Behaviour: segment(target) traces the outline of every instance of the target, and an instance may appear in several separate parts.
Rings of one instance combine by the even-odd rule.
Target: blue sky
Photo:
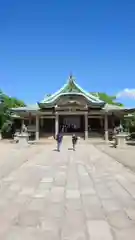
[[[90,0],[86,1],[78,0],[70,0],[66,1],[60,0],[25,0],[21,1],[15,0],[6,0],[1,2],[0,13],[0,88],[8,94],[12,96],[16,96],[28,103],[34,103],[37,101],[42,100],[45,94],[54,92],[64,84],[71,71],[76,78],[78,83],[88,91],[102,91],[111,94],[115,94],[122,91],[127,88],[132,92],[135,87],[135,0]],[[135,106],[135,98],[121,94],[121,99],[127,106]]]

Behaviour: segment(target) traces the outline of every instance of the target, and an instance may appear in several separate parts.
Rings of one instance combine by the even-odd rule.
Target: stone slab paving
[[[65,141],[62,146],[61,153],[55,151],[55,145],[36,145],[25,148],[18,148],[14,145],[10,146],[8,150],[0,145],[0,238],[2,240],[40,240],[44,239],[51,240],[127,240],[135,240],[135,174],[106,154],[98,149],[93,145],[81,141],[78,145],[76,152],[67,149],[71,147],[69,142]]]
[[[135,145],[128,145],[118,146],[117,148],[113,148],[109,143],[107,144],[99,143],[95,143],[95,145],[99,150],[103,151],[114,158],[125,166],[129,168],[133,171],[135,172]]]

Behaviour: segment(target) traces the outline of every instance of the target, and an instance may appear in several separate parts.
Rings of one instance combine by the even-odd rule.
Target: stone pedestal
[[[126,144],[126,137],[129,135],[126,133],[118,133],[120,134],[116,135],[117,141],[118,146],[125,146]]]
[[[109,136],[108,130],[105,130],[105,141],[107,142],[109,139],[108,134]]]
[[[17,133],[14,135],[14,139],[19,145],[23,146],[27,146],[28,144],[28,140],[29,136],[28,133]]]

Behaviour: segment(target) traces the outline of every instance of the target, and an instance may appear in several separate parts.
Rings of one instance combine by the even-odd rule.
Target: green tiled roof
[[[103,110],[109,111],[112,110],[123,110],[126,108],[121,106],[110,104],[105,104],[105,107],[104,105]]]
[[[21,111],[19,112],[23,111],[21,112],[26,111],[26,112],[29,111],[37,111],[41,109],[39,108],[38,104],[34,104],[36,105],[28,105],[24,107],[12,108],[11,107],[11,111],[15,112],[14,111],[16,112],[19,111],[17,112]]]
[[[15,118],[17,119],[21,117],[17,114],[11,113],[10,117],[11,115],[11,119],[12,118],[16,119]]]
[[[94,96],[94,94],[91,94],[83,89],[76,83],[75,79],[71,76],[70,76],[67,83],[61,88],[58,91],[51,95],[46,97],[40,102],[38,104],[32,105],[28,105],[24,107],[12,108],[11,111],[14,112],[35,112],[39,110],[43,107],[47,108],[51,108],[57,104],[57,100],[62,96],[81,96],[85,98],[87,103],[91,103],[96,106],[100,106],[104,112],[109,112],[124,111],[127,113],[129,113],[135,111],[134,109],[128,109],[124,107],[119,106],[110,104],[105,104],[105,102],[101,100],[100,99],[98,96]]]
[[[115,112],[119,111],[124,112],[128,114],[128,113],[132,113],[135,112],[135,109],[133,108],[128,108],[116,105],[110,104],[105,104],[105,106],[101,109],[104,110],[106,112]]]
[[[87,100],[88,101],[94,104],[104,104],[104,102],[99,99],[99,97],[94,96],[83,89],[76,83],[75,79],[71,76],[70,76],[67,83],[61,88],[56,92],[50,96],[44,98],[39,104],[43,104],[50,105],[54,103],[55,103],[56,100],[60,97],[66,95],[79,95],[85,97]]]

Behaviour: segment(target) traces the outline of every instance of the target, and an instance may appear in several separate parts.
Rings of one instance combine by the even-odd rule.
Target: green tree
[[[123,104],[118,102],[117,103],[117,99],[116,96],[112,96],[107,94],[108,93],[101,92],[97,92],[99,93],[92,93],[93,95],[99,97],[100,99],[101,100],[105,102],[106,103],[119,106],[123,106]]]
[[[0,129],[6,120],[10,120],[11,119],[10,112],[11,114],[11,110],[10,109],[12,108],[25,106],[25,103],[22,101],[14,97],[10,97],[4,93],[0,90]]]

